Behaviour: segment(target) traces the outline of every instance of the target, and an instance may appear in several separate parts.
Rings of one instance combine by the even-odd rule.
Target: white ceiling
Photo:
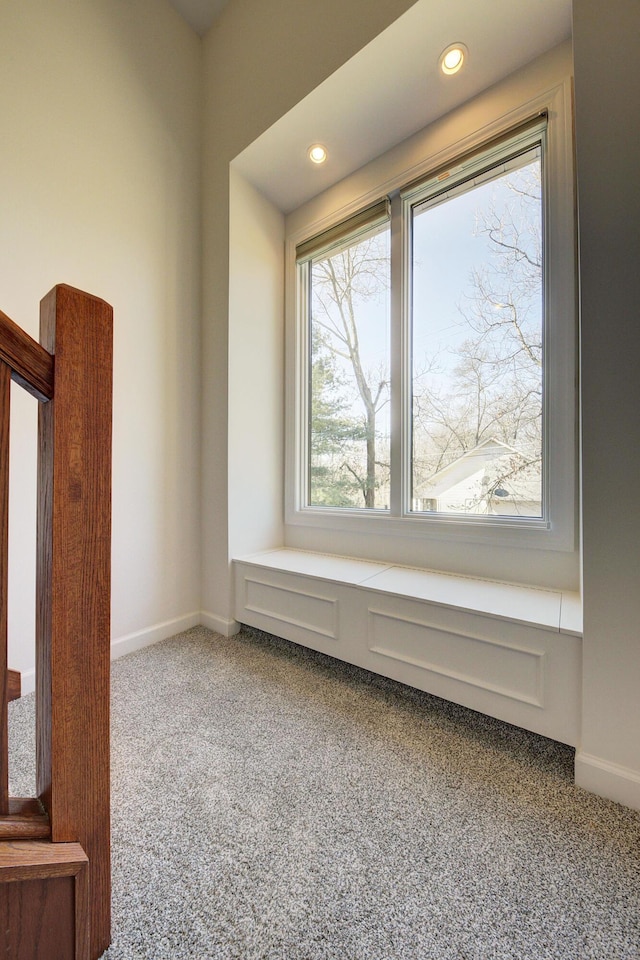
[[[571,0],[420,0],[408,11],[245,150],[235,161],[238,169],[284,212],[290,211],[350,173],[571,35]],[[203,36],[229,0],[169,0],[198,33]],[[453,41],[463,41],[469,49],[469,61],[462,73],[446,79],[438,70],[439,53]],[[329,160],[320,167],[307,160],[308,145],[321,141],[329,151]]]
[[[421,0],[248,147],[233,163],[261,192],[287,213],[372,159],[567,38],[571,36],[571,0]],[[469,49],[468,64],[460,74],[446,78],[438,70],[439,53],[453,41],[463,41]],[[319,141],[327,147],[330,157],[322,167],[311,164],[306,157],[308,146]]]
[[[227,2],[227,0],[169,0],[172,5],[194,29],[201,37],[206,32]]]

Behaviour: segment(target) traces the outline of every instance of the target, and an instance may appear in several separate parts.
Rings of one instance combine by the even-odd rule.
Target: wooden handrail
[[[12,372],[12,378],[40,401],[52,399],[54,387],[54,357],[42,346],[35,341],[5,314],[0,310],[0,360],[8,365]]]

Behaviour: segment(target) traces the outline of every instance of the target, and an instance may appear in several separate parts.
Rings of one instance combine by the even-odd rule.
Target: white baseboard
[[[202,623],[200,612],[194,612],[183,616],[157,624],[153,626],[124,636],[112,641],[111,646],[111,660],[164,640]]]
[[[21,696],[23,696],[35,692],[35,667],[29,670],[21,672],[20,676],[21,680]]]
[[[163,622],[112,640],[111,647],[111,660],[115,659],[174,636],[196,626],[203,626],[226,637],[234,636],[240,629],[241,624],[234,620],[228,620],[203,611],[195,611],[189,614]],[[35,692],[35,667],[21,672],[21,696]]]
[[[636,810],[640,810],[640,771],[620,765],[586,753],[578,750],[575,761],[575,779],[576,785],[586,790]]]
[[[206,611],[201,611],[200,620],[201,625],[206,627],[211,630],[220,634],[225,637],[230,637],[238,633],[241,627],[240,623],[234,619],[225,619]]]

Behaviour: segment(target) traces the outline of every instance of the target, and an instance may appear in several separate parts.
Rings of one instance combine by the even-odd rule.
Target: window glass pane
[[[494,168],[492,178],[484,174],[448,199],[421,203],[413,207],[412,322],[412,510],[417,511],[471,515],[542,516],[543,338],[542,226],[541,164],[538,146],[514,162]]]
[[[309,505],[386,510],[389,506],[389,445],[390,429],[389,400],[390,230],[386,224],[330,253],[313,259],[310,266],[309,473]]]

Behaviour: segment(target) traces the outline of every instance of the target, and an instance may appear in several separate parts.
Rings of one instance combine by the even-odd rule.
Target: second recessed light
[[[468,49],[463,43],[455,43],[448,46],[441,54],[439,60],[440,67],[443,73],[447,75],[452,75],[456,73],[460,70],[468,56]]]

